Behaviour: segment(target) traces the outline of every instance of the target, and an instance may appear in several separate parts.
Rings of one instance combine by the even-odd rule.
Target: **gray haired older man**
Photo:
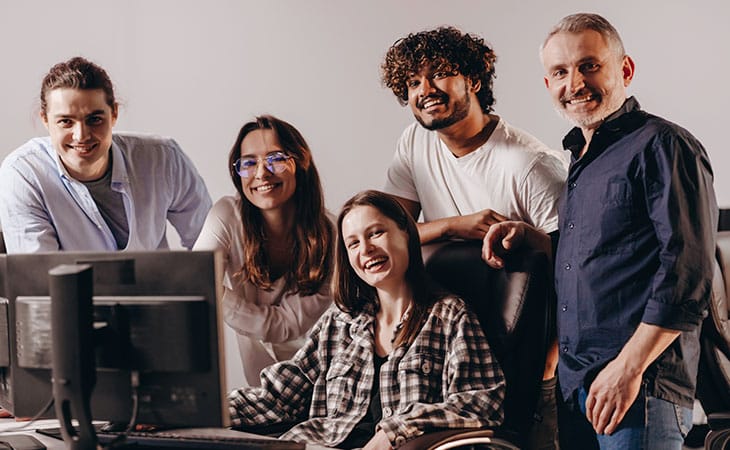
[[[603,449],[682,449],[683,437],[690,427],[699,355],[699,328],[711,289],[717,215],[712,170],[705,150],[694,136],[675,124],[641,110],[635,97],[626,98],[626,90],[634,75],[635,63],[625,52],[619,34],[605,18],[594,14],[575,14],[562,19],[547,36],[541,50],[546,86],[559,113],[575,125],[562,142],[572,155],[567,184],[559,204],[559,240],[555,262],[555,276],[558,305],[559,353],[558,376],[564,398],[584,414],[575,414],[594,429],[585,439],[571,435],[570,443],[583,450],[597,444]],[[503,263],[500,253],[520,245],[546,246],[548,236],[523,222],[505,222],[492,226],[485,238],[484,259],[497,268]]]

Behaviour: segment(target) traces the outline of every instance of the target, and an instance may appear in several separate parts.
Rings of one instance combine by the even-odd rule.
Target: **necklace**
[[[394,327],[393,332],[393,336],[390,342],[391,342],[392,345],[395,341],[396,337],[399,333],[403,326],[404,322],[408,320],[410,316],[410,313],[412,308],[412,304],[411,302],[400,318],[398,324]]]

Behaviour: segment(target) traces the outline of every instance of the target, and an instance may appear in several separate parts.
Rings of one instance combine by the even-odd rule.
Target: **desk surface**
[[[0,419],[0,435],[13,434],[25,434],[33,436],[45,445],[48,450],[61,450],[65,449],[63,441],[40,434],[35,432],[36,429],[43,428],[56,428],[60,425],[56,419],[37,421],[25,428],[23,427],[29,422],[18,422],[11,418],[7,419]],[[228,429],[205,429],[205,431],[217,435],[240,435],[261,438],[261,436]],[[307,450],[330,450],[326,447],[309,444],[306,447]],[[197,429],[196,433],[201,431],[201,429]]]

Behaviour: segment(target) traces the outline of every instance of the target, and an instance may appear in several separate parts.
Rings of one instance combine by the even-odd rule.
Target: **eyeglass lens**
[[[268,155],[262,158],[257,158],[249,157],[239,158],[234,165],[236,171],[241,177],[248,178],[254,175],[260,162],[263,162],[266,169],[273,174],[282,173],[287,167],[287,161],[291,158],[290,156],[280,152],[276,152]]]

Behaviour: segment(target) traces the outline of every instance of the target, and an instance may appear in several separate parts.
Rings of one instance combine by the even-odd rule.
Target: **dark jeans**
[[[571,402],[563,400],[558,388],[558,398],[557,403],[560,445],[561,450],[599,450],[599,447],[595,432],[584,414],[575,406],[577,399]]]
[[[536,410],[535,418],[535,422],[530,430],[526,445],[527,450],[560,450],[558,428],[557,399],[557,376],[550,379],[542,381],[541,393]]]

